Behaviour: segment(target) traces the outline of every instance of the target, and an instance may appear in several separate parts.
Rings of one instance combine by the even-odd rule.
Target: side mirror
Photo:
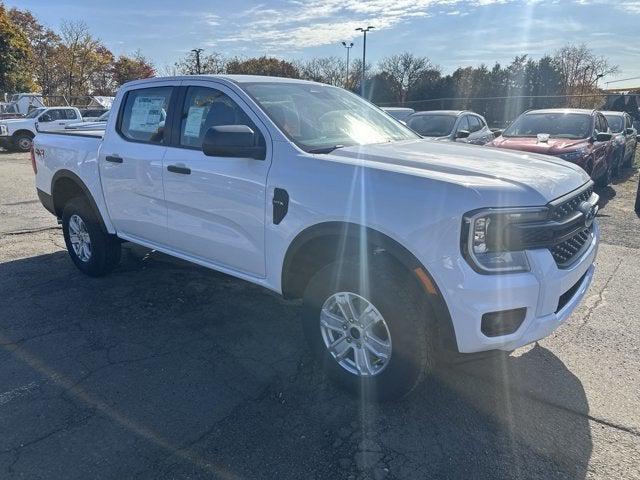
[[[44,114],[40,116],[39,121],[42,122],[51,122],[52,120],[51,116],[48,114]]]
[[[256,146],[257,135],[251,128],[245,125],[223,125],[209,128],[205,134],[202,146],[203,153],[208,156],[230,157],[241,158],[252,158],[260,160],[264,160],[266,155],[266,146]]]
[[[455,137],[457,139],[461,139],[469,137],[470,133],[469,131],[465,130],[458,130],[460,131],[456,132]]]
[[[502,135],[503,131],[504,130],[498,129],[493,129],[492,132],[493,133],[495,137],[500,137]]]
[[[596,134],[595,139],[596,141],[601,142],[606,142],[611,140],[612,138],[612,134],[610,133],[604,132],[600,132]]]

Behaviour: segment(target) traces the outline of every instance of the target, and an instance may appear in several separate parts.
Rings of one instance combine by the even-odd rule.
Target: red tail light
[[[30,150],[31,162],[34,173],[35,174],[37,174],[37,167],[34,150],[33,144]]]

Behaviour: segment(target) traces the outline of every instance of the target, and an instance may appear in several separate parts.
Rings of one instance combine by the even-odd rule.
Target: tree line
[[[8,10],[0,4],[0,92],[30,91],[35,90],[50,96],[112,95],[121,84],[134,79],[181,74],[252,74],[307,79],[344,87],[355,92],[361,92],[362,62],[357,59],[350,63],[347,76],[347,66],[343,57],[331,56],[294,61],[266,56],[249,58],[225,56],[217,52],[202,53],[189,52],[177,62],[157,71],[153,64],[139,52],[116,57],[100,40],[95,38],[84,23],[64,21],[57,32],[43,26],[31,12],[14,8]],[[376,64],[367,63],[364,88],[366,96],[376,104],[391,106],[408,106],[418,110],[447,109],[470,109],[482,114],[490,121],[497,124],[513,118],[526,109],[568,106],[596,107],[602,101],[597,82],[604,76],[617,72],[618,67],[610,63],[607,58],[597,56],[586,45],[567,45],[537,60],[525,55],[518,56],[508,64],[496,63],[492,66],[461,67],[448,74],[425,57],[406,52],[385,57]]]

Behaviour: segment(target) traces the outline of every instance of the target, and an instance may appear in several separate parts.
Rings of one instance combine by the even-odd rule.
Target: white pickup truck
[[[27,152],[31,149],[33,139],[37,132],[50,132],[63,131],[67,125],[76,122],[81,121],[82,117],[79,110],[74,107],[53,107],[49,108],[38,108],[33,110],[24,117],[4,120],[0,120],[0,146],[12,150]]]
[[[588,175],[576,165],[546,156],[425,140],[365,100],[342,89],[311,82],[255,76],[194,76],[150,79],[128,83],[119,90],[105,132],[39,133],[34,141],[33,159],[38,194],[44,206],[61,220],[67,249],[77,268],[94,277],[111,271],[119,261],[122,241],[130,241],[261,285],[291,299],[302,299],[302,323],[313,352],[330,375],[354,391],[384,398],[406,395],[433,367],[432,359],[491,350],[511,350],[547,336],[565,321],[582,299],[591,283],[598,244],[597,199]]]

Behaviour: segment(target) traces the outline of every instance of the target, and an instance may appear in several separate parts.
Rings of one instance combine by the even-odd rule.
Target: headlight
[[[623,135],[619,135],[614,138],[614,143],[617,145],[622,145],[626,143],[626,140],[624,136]]]
[[[561,158],[568,161],[575,161],[581,158],[587,154],[587,150],[585,149],[580,149],[566,153],[558,155]]]
[[[474,270],[485,274],[529,271],[529,266],[525,252],[521,246],[521,240],[514,232],[513,225],[544,221],[547,217],[549,210],[545,207],[506,209],[501,208],[477,210],[464,215],[461,241],[462,253]]]

